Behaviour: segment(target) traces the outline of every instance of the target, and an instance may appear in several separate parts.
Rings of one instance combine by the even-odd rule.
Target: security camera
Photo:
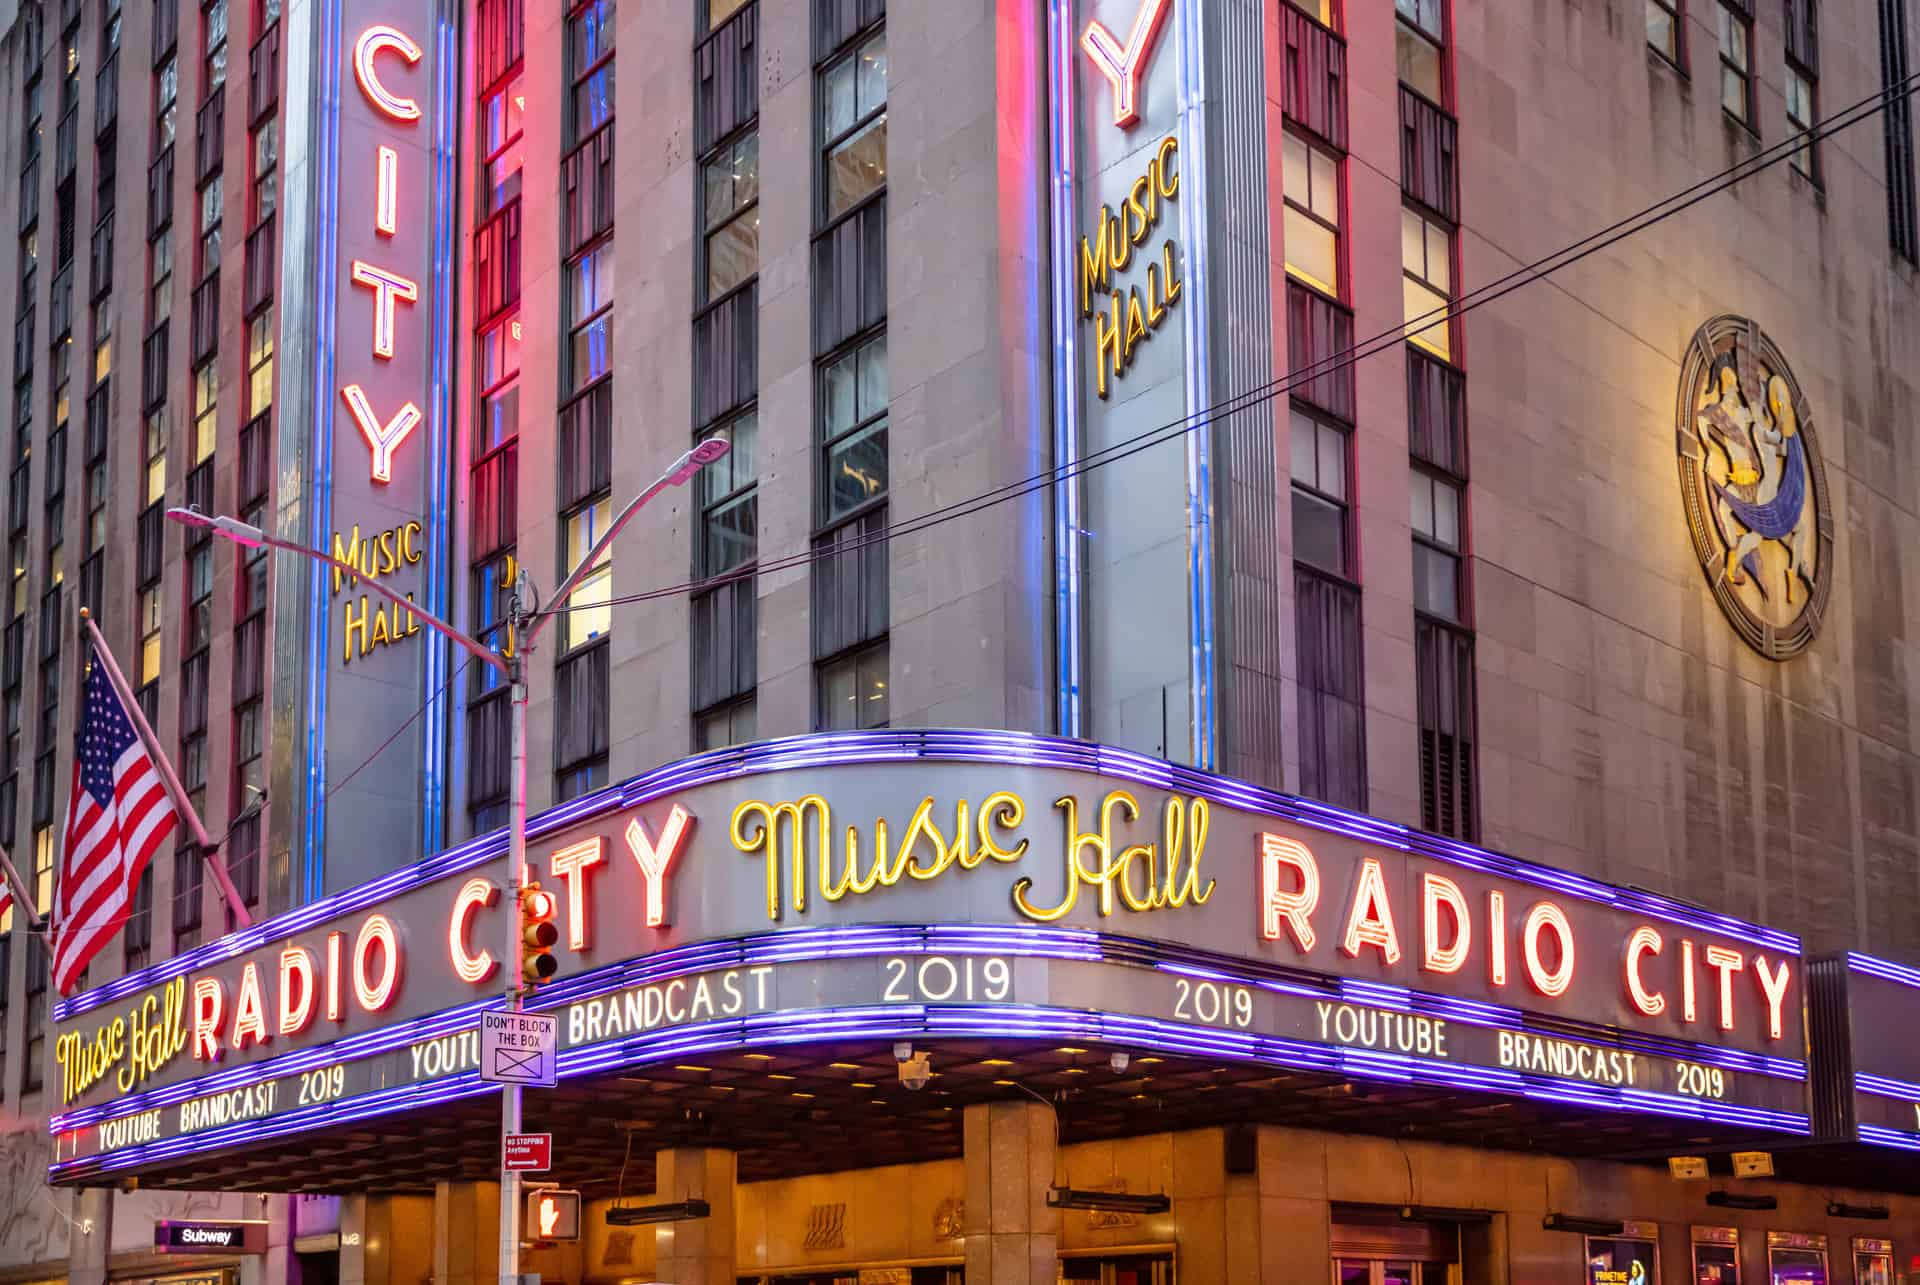
[[[929,1056],[924,1053],[900,1061],[897,1069],[901,1083],[909,1090],[916,1091],[924,1088],[932,1077]]]
[[[904,1063],[913,1058],[913,1047],[911,1043],[903,1041],[893,1044],[893,1054],[897,1062]]]
[[[1122,1074],[1126,1072],[1130,1064],[1130,1054],[1123,1051],[1114,1051],[1109,1058],[1109,1064],[1114,1074]]]

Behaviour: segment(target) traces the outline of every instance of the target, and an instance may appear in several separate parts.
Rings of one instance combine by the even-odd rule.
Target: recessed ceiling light
[[[750,1060],[767,1061],[775,1060],[773,1055],[755,1052],[742,1053],[742,1057]]]
[[[1083,1048],[1068,1046],[1056,1047],[1054,1051],[1062,1054],[1073,1055],[1082,1054],[1087,1051]]]
[[[689,1064],[676,1064],[674,1069],[694,1073],[711,1073],[711,1067]]]
[[[803,1099],[810,1100],[817,1096],[812,1093],[795,1091],[790,1095],[797,1099]]]
[[[856,1081],[851,1083],[851,1087],[868,1090],[874,1089],[876,1087],[874,1083],[868,1082],[860,1082]]]
[[[790,1074],[769,1072],[767,1076],[770,1080],[781,1081],[791,1081],[798,1078]]]
[[[830,1069],[858,1071],[865,1069],[856,1064],[841,1062],[833,1062],[828,1064]]]
[[[996,1068],[1014,1065],[1010,1060],[995,1058],[983,1060],[980,1064],[982,1066]]]

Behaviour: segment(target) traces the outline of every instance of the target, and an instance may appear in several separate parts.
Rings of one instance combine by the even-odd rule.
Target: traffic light
[[[523,1237],[529,1241],[577,1241],[580,1237],[580,1192],[545,1188],[529,1191],[526,1197],[525,1217]]]
[[[520,889],[519,903],[523,945],[522,979],[525,985],[534,986],[551,979],[558,969],[558,962],[551,952],[558,939],[558,929],[554,921],[557,908],[556,899],[536,883],[530,882]]]

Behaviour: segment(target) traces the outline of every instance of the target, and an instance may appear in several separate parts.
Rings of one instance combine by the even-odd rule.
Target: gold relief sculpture
[[[830,1204],[817,1204],[810,1208],[802,1248],[812,1250],[841,1249],[845,1247],[845,1229],[846,1207],[844,1201]]]
[[[956,1197],[947,1197],[936,1206],[933,1213],[933,1234],[935,1239],[944,1240],[961,1238],[963,1232],[965,1209],[964,1201]]]
[[[1804,650],[1815,638],[1830,593],[1833,533],[1826,478],[1811,411],[1782,353],[1752,320],[1723,315],[1704,324],[1692,339],[1682,366],[1676,439],[1682,496],[1696,558],[1723,613],[1746,642],[1769,660],[1786,660]]]

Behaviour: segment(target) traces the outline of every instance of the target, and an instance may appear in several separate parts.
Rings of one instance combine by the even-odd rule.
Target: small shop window
[[[1172,1252],[1138,1252],[1119,1254],[1108,1253],[1062,1256],[1059,1280],[1064,1285],[1174,1285],[1175,1279]]]
[[[1651,1235],[1623,1235],[1608,1237],[1586,1237],[1587,1285],[1659,1285],[1658,1243]],[[1631,1226],[1626,1230],[1633,1232],[1645,1229]]]
[[[1737,1228],[1694,1226],[1691,1233],[1693,1276],[1695,1285],[1740,1285],[1738,1234]]]
[[[1829,1285],[1827,1239],[1824,1235],[1781,1232],[1768,1232],[1768,1257],[1769,1285]]]
[[[1893,1245],[1891,1240],[1856,1236],[1852,1242],[1854,1261],[1854,1285],[1893,1285]]]

